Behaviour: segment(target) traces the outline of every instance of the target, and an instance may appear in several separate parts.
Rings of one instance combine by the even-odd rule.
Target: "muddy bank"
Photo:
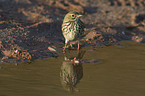
[[[46,58],[57,57],[61,52],[64,45],[64,39],[61,32],[61,26],[64,15],[68,12],[72,10],[78,11],[84,15],[81,19],[85,24],[85,31],[86,35],[82,41],[82,47],[88,46],[92,46],[96,47],[106,45],[116,44],[118,41],[125,40],[133,40],[137,42],[145,42],[145,4],[144,0],[104,0],[106,1],[98,0],[0,0],[0,59],[1,63],[9,63],[25,61],[40,59]]]

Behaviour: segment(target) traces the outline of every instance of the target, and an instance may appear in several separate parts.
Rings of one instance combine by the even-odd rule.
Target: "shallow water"
[[[22,63],[17,66],[13,64],[0,64],[0,96],[69,96],[67,95],[74,96],[72,95],[79,96],[145,96],[145,44],[141,44],[129,41],[124,42],[120,42],[120,46],[113,46],[93,48],[94,47],[85,48],[81,48],[85,54],[79,55],[82,59],[74,64],[73,61],[68,60],[64,60],[64,57],[70,58],[76,56],[78,52],[74,51],[70,52],[64,56],[62,53],[58,58],[51,58],[39,61],[39,60],[29,64]]]

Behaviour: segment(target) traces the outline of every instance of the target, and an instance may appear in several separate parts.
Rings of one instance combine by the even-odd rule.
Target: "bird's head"
[[[74,21],[81,17],[83,15],[81,15],[77,12],[72,11],[68,13],[67,13],[64,18],[64,22],[73,21]]]

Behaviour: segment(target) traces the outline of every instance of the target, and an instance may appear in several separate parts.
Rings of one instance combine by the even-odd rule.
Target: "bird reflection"
[[[82,65],[80,61],[80,59],[82,59],[85,53],[85,51],[82,51],[80,50],[77,55],[76,57],[71,58],[67,58],[67,56],[64,57],[64,60],[61,66],[60,77],[61,83],[64,89],[71,92],[76,91],[78,91],[76,87],[76,86],[83,76],[83,69]]]

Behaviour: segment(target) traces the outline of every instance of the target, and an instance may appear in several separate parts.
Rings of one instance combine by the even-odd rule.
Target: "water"
[[[0,65],[0,96],[145,96],[145,44],[142,44],[129,41],[120,42],[121,46],[113,46],[93,48],[94,47],[86,48],[82,48],[84,53],[78,57],[82,58],[79,63],[77,60],[73,61],[67,59],[67,58],[76,57],[77,53],[75,50],[65,55],[61,54],[58,58],[51,58],[39,61],[39,60],[29,64],[22,63],[17,66],[14,64],[6,64]],[[66,60],[64,60],[64,56]],[[76,62],[76,64],[72,63]]]

